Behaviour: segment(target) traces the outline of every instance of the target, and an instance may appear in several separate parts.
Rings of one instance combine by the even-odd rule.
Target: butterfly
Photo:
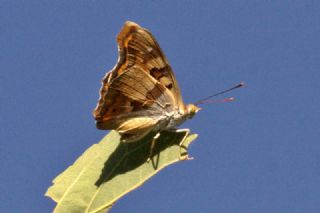
[[[175,129],[186,120],[191,118],[201,109],[192,103],[187,105],[183,102],[178,83],[170,65],[154,36],[146,29],[131,21],[126,21],[117,38],[119,56],[118,61],[114,68],[106,74],[102,81],[102,86],[100,90],[100,97],[97,105],[93,113],[96,123],[97,129],[108,130],[115,130],[121,135],[121,141],[126,143],[138,141],[147,135],[152,132],[157,133],[154,137],[154,142],[160,135],[163,130],[174,131],[185,131],[187,136],[190,130],[186,129],[180,130]]]

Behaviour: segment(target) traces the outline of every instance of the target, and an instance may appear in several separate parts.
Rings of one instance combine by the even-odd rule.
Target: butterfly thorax
[[[200,108],[192,104],[187,104],[183,110],[176,110],[173,112],[169,114],[167,114],[168,122],[166,127],[164,128],[167,129],[174,129],[178,126],[185,122],[187,119],[191,119],[200,109]]]

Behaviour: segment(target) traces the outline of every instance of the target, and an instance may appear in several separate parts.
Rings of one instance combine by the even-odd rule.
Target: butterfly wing
[[[153,77],[164,85],[168,90],[172,92],[175,98],[178,107],[183,108],[184,106],[181,95],[179,87],[173,72],[167,60],[158,43],[152,34],[148,30],[141,27],[133,22],[127,21],[117,37],[117,43],[118,41],[120,59],[121,65],[116,68],[119,74],[128,67],[135,66],[133,65],[142,67],[144,71],[148,73]]]
[[[123,135],[129,135],[133,139],[140,130],[140,135],[146,134],[153,129],[164,112],[170,112],[184,108],[179,87],[171,68],[157,42],[149,31],[132,22],[126,22],[124,26],[117,37],[119,56],[118,62],[114,68],[107,74],[102,81],[103,85],[100,91],[100,98],[97,106],[93,113],[99,129],[116,129]],[[144,122],[144,126],[141,126],[141,122]],[[128,122],[131,120],[136,122]]]
[[[171,93],[166,87],[142,70],[137,67],[132,67],[124,72],[119,76],[113,79],[107,84],[103,86],[101,96],[104,101],[99,103],[94,113],[96,121],[97,128],[102,129],[116,129],[121,135],[121,140],[124,142],[130,142],[138,140],[146,135],[151,131],[154,130],[158,123],[163,119],[163,115],[174,110],[175,101]]]
[[[138,117],[148,117],[155,118],[160,116],[167,112],[174,111],[175,102],[174,98],[168,89],[145,72],[134,66],[128,69],[120,75],[112,80],[108,83],[103,85],[100,95],[101,96],[97,107],[94,112],[94,116],[97,121],[97,127],[100,129],[115,129],[126,120]]]

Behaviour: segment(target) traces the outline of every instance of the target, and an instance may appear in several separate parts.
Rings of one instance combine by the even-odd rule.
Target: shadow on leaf
[[[152,165],[154,170],[156,170],[158,166],[159,160],[161,157],[161,152],[169,147],[174,146],[179,146],[184,137],[186,133],[184,132],[176,133],[178,132],[173,132],[163,131],[160,136],[157,140],[153,152],[153,156],[151,156],[151,161],[147,162],[148,157],[149,157],[151,142],[155,134],[151,133],[144,138],[136,142],[130,143],[120,143],[114,152],[110,156],[105,163],[100,176],[95,185],[99,187],[102,184],[112,179],[118,175],[123,174],[130,171],[135,169],[143,164],[148,163]],[[157,157],[154,159],[155,155]]]

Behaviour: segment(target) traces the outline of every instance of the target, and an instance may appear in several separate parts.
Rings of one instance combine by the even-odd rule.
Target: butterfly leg
[[[175,132],[180,133],[182,132],[185,133],[185,134],[179,145],[179,146],[183,146],[182,145],[184,141],[188,136],[190,132],[190,130],[188,129],[179,129],[175,130]]]
[[[183,146],[183,143],[189,135],[190,131],[189,129],[174,129],[176,130],[172,130],[172,132],[181,133],[185,133],[185,134],[180,143],[179,142],[180,151]],[[184,157],[180,157],[180,160],[193,160],[193,157],[189,157],[188,156]]]
[[[149,155],[147,161],[148,163],[150,161],[153,154],[154,147],[157,140],[160,136],[160,132],[158,132],[153,138],[151,142]]]
[[[180,151],[183,146],[183,144],[186,139],[189,135],[190,131],[190,129],[179,129],[175,131],[178,132],[184,132],[185,134],[179,145],[180,147]],[[180,157],[180,160],[192,160],[195,158],[191,157],[190,158],[187,154],[187,156]]]

